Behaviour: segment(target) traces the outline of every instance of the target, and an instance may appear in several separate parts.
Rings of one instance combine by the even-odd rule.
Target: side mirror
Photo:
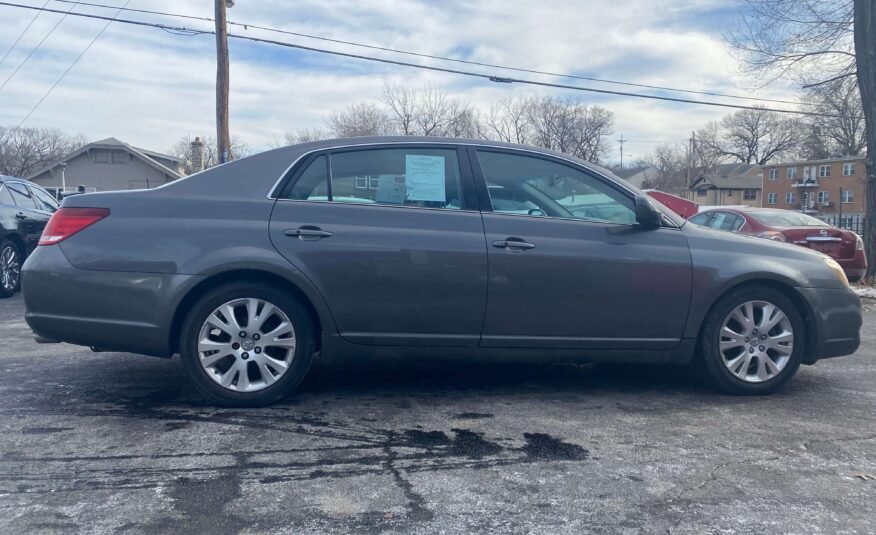
[[[656,208],[646,196],[640,196],[635,198],[635,210],[636,220],[639,225],[645,228],[656,228],[661,226],[663,216],[661,211]]]

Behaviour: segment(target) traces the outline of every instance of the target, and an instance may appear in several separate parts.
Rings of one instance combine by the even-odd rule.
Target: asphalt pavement
[[[712,392],[685,369],[644,366],[613,366],[541,361],[440,363],[416,361],[316,367],[297,393],[275,407],[232,411],[211,406],[192,391],[176,361],[116,353],[93,353],[85,347],[34,344],[24,320],[20,295],[0,303],[0,533],[289,533],[472,533],[847,534],[876,533],[876,312],[866,311],[863,346],[856,355],[805,366],[784,390],[770,397],[733,397]]]

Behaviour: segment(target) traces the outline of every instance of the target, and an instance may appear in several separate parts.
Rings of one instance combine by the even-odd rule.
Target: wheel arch
[[[202,280],[188,290],[176,306],[170,326],[168,346],[171,354],[179,352],[180,333],[187,314],[199,299],[212,290],[226,284],[234,282],[255,282],[274,286],[288,293],[293,296],[304,305],[314,324],[315,329],[314,340],[317,352],[321,349],[321,336],[325,329],[332,329],[334,324],[326,308],[317,301],[312,294],[302,289],[303,285],[292,281],[285,277],[268,270],[249,268],[236,268],[212,274]]]
[[[697,341],[702,337],[702,332],[706,324],[706,320],[712,313],[716,305],[729,293],[750,287],[767,287],[779,292],[790,300],[797,308],[803,319],[805,331],[805,353],[802,361],[808,364],[808,359],[817,344],[817,330],[814,313],[808,301],[795,289],[793,284],[788,281],[772,277],[763,277],[761,278],[752,278],[740,281],[725,288],[713,299],[700,319],[697,329]]]
[[[13,243],[17,247],[21,256],[22,261],[27,258],[28,252],[24,240],[17,234],[13,232],[8,232],[2,239]]]

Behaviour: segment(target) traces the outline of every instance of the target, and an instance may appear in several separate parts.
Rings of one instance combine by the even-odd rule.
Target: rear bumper
[[[37,338],[105,349],[166,357],[172,354],[170,341],[171,327],[178,296],[199,277],[188,275],[80,270],[71,265],[58,246],[38,247],[22,267],[22,292],[26,309],[25,319]]]
[[[843,269],[850,281],[855,282],[862,279],[866,273],[867,267],[867,260],[864,251],[858,250],[853,258],[839,259],[838,257],[836,260]]]
[[[843,356],[853,354],[860,345],[860,330],[862,323],[861,299],[850,289],[797,288],[798,292],[808,302],[813,318],[812,324],[816,329],[814,346],[808,349],[804,362],[812,363],[820,359]]]

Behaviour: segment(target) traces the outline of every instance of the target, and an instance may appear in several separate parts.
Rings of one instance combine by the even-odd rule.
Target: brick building
[[[865,212],[865,188],[866,166],[864,157],[849,157],[824,160],[816,160],[763,166],[762,171],[762,206],[802,211],[819,217],[848,216],[862,216]]]

